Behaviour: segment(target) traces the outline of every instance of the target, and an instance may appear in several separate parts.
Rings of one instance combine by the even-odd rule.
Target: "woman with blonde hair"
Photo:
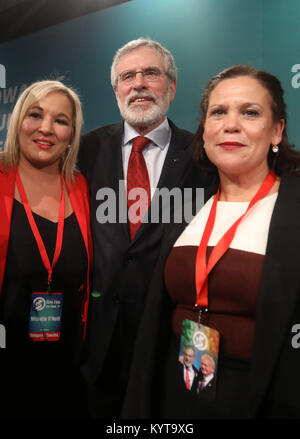
[[[86,323],[90,285],[89,281],[92,252],[91,237],[89,225],[89,209],[88,190],[85,178],[75,169],[82,123],[82,113],[80,101],[76,93],[59,81],[40,81],[31,85],[20,95],[11,116],[5,148],[0,164],[0,225],[1,229],[0,244],[0,323],[4,326],[6,335],[6,348],[1,350],[1,397],[0,418],[65,418],[78,416],[74,394],[80,382],[79,373],[80,353],[86,330]]]

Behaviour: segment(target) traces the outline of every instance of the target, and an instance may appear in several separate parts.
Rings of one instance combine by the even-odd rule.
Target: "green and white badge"
[[[215,397],[219,347],[220,336],[218,331],[209,327],[205,326],[199,323],[186,319],[182,323],[182,329],[180,342],[179,361],[183,367],[183,377],[186,389],[189,390],[200,398],[211,399]]]
[[[50,293],[36,292],[32,293],[29,323],[29,338],[33,341],[56,341],[60,339],[61,325],[61,320],[63,300],[63,293]]]

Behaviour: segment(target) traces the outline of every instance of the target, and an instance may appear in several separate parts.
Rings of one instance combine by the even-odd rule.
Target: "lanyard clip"
[[[208,312],[208,308],[200,307],[198,317],[198,322],[199,326],[201,323],[201,319],[203,311],[204,312]]]
[[[51,282],[49,279],[48,284],[47,293],[49,293],[50,295],[51,291]]]

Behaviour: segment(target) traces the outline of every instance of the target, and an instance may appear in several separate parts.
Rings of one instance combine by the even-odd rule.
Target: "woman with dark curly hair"
[[[289,144],[286,129],[286,108],[280,81],[270,73],[239,65],[226,69],[211,79],[201,101],[202,119],[194,140],[194,157],[202,168],[218,173],[219,184],[205,192],[205,204],[189,224],[171,224],[166,228],[159,261],[150,287],[149,298],[137,342],[130,383],[123,413],[125,417],[194,418],[253,418],[300,417],[299,397],[300,391],[299,373],[300,359],[296,341],[298,324],[300,320],[300,202],[300,154]],[[183,342],[192,344],[195,349],[194,365],[198,370],[191,391],[189,371],[178,372],[182,354],[180,350]],[[209,354],[216,365],[204,377],[200,367],[201,358]],[[214,392],[205,391],[213,384]]]
[[[237,65],[224,70],[212,78],[208,84],[202,98],[200,106],[201,107],[202,119],[200,123],[196,134],[194,138],[194,157],[201,167],[207,170],[217,171],[216,165],[210,161],[205,152],[203,135],[205,122],[207,115],[210,95],[220,82],[226,79],[241,77],[249,77],[256,80],[264,88],[268,91],[271,102],[270,101],[272,115],[274,122],[284,121],[284,126],[281,141],[278,150],[270,148],[267,158],[269,167],[273,168],[276,175],[282,175],[283,172],[289,172],[298,168],[299,164],[300,156],[299,152],[294,150],[292,145],[289,144],[287,132],[287,118],[286,105],[284,99],[284,93],[280,81],[274,76],[269,73],[249,66]]]

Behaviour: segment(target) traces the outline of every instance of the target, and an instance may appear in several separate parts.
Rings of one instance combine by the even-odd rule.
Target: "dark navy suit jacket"
[[[121,148],[125,124],[119,123],[96,129],[83,136],[79,154],[79,168],[86,178],[90,189],[91,222],[94,250],[93,290],[101,294],[91,295],[88,329],[88,358],[83,370],[86,379],[91,383],[95,383],[99,377],[111,342],[119,365],[119,370],[126,380],[131,362],[133,348],[143,310],[150,281],[160,249],[164,224],[143,223],[131,242],[129,236],[128,224],[118,222],[101,224],[97,221],[96,212],[103,201],[97,200],[97,192],[102,188],[110,188],[119,197],[119,181],[124,180]],[[211,178],[203,175],[198,169],[191,158],[190,144],[192,139],[192,134],[177,127],[169,120],[172,133],[169,147],[157,188],[192,187],[202,187],[207,185]]]

